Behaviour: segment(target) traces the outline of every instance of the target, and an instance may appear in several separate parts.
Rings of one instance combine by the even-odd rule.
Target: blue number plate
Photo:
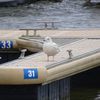
[[[34,69],[24,69],[24,79],[38,79],[38,69],[36,68],[32,68]]]
[[[13,48],[13,42],[8,40],[9,41],[0,41],[0,48],[3,49],[8,49]]]

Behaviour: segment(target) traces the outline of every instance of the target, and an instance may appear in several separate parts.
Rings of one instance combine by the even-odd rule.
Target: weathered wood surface
[[[66,79],[58,80],[56,81],[49,84],[48,84],[41,86],[38,87],[38,100],[70,100],[70,78],[64,78]]]

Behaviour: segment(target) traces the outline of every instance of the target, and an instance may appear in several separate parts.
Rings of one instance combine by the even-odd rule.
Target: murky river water
[[[62,28],[100,28],[100,9],[98,8],[87,7],[83,7],[83,4],[85,0],[64,0],[63,2],[59,3],[47,2],[43,2],[45,1],[35,3],[30,5],[26,5],[15,7],[4,7],[0,8],[0,29],[13,29],[30,28],[43,28],[43,23],[39,22],[40,21],[49,20],[58,21],[58,23],[55,23],[55,25],[56,27],[61,29]]]

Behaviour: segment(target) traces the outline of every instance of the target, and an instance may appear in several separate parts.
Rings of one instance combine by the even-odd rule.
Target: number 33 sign
[[[24,69],[24,79],[37,79],[38,77],[38,72],[37,68],[32,68],[34,69]]]
[[[0,41],[0,48],[3,49],[9,49],[13,47],[13,42],[11,41]]]

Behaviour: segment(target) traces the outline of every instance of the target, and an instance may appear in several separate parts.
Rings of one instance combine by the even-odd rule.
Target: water
[[[83,86],[82,88],[78,88],[73,90],[73,92],[71,93],[71,100],[100,100],[100,97],[97,96],[98,91],[97,91],[98,90],[98,88],[84,88]],[[80,92],[81,91],[81,92]],[[98,99],[99,98],[99,99]]]
[[[86,71],[82,73],[75,75],[72,77],[71,78],[71,100],[100,100],[100,76],[99,78],[100,74],[100,66],[98,67],[88,71]]]
[[[0,10],[0,29],[13,29],[30,28],[44,28],[43,23],[39,22],[39,21],[50,20],[54,20],[59,22],[54,24],[56,25],[56,27],[60,29],[69,28],[100,28],[100,9],[95,7],[83,7],[83,4],[85,0],[64,0],[64,1],[60,3],[56,3],[45,1],[43,1],[31,4],[32,5],[26,5],[15,7],[1,7]]]

